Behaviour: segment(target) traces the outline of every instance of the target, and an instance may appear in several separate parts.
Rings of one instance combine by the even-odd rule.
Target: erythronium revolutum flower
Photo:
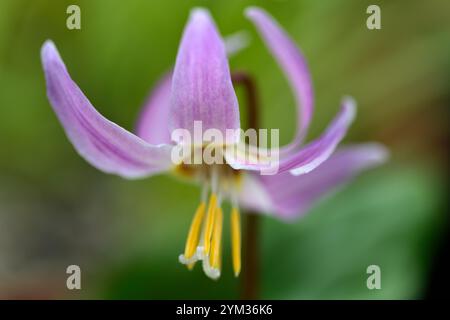
[[[180,128],[193,131],[194,121],[202,121],[203,129],[217,129],[222,132],[240,127],[238,103],[231,79],[224,42],[208,12],[202,8],[192,10],[181,41],[173,73],[165,76],[156,87],[141,114],[135,135],[103,117],[91,104],[70,76],[54,44],[50,40],[44,43],[41,54],[46,80],[48,98],[68,137],[79,154],[99,170],[129,179],[146,177],[163,172],[170,172],[191,178],[203,186],[201,200],[190,227],[184,253],[179,258],[180,262],[192,268],[196,261],[201,260],[205,274],[216,280],[221,273],[221,238],[223,221],[222,200],[230,200],[232,205],[231,215],[232,265],[236,277],[241,271],[241,240],[239,207],[267,213],[283,219],[292,219],[304,214],[316,200],[363,170],[381,163],[386,159],[387,152],[380,144],[372,143],[348,146],[335,150],[353,119],[355,111],[354,101],[348,97],[343,100],[339,113],[320,137],[302,146],[313,112],[313,98],[311,81],[305,60],[298,48],[271,16],[260,8],[248,8],[245,14],[255,25],[272,54],[286,75],[295,96],[298,118],[297,133],[292,143],[281,149],[278,174],[272,175],[260,175],[265,165],[256,161],[249,162],[246,157],[231,157],[224,152],[225,165],[176,165],[171,160],[171,151],[178,141],[171,141],[171,131]]]

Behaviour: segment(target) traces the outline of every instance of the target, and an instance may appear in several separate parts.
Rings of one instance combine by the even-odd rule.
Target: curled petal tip
[[[210,20],[211,18],[210,14],[208,10],[202,7],[194,7],[190,12],[190,18],[191,20],[202,21]]]
[[[46,40],[43,44],[41,48],[41,58],[43,61],[47,61],[55,58],[58,60],[60,60],[60,56],[56,47],[53,41],[51,40]]]
[[[107,173],[113,173],[130,179],[146,176],[169,169],[171,165],[170,156],[170,145],[151,145],[105,118],[95,109],[70,76],[53,42],[47,40],[41,48],[42,61],[47,87],[47,96],[69,139],[79,154],[95,167]]]
[[[374,142],[372,143],[366,143],[367,152],[368,156],[367,156],[371,161],[374,164],[380,164],[384,163],[389,160],[390,154],[389,149],[385,146],[379,143]]]
[[[345,96],[342,100],[342,104],[347,110],[347,121],[352,122],[354,119],[356,115],[357,104],[354,98],[350,96]]]
[[[48,39],[43,43],[41,51],[42,49],[42,51],[51,49],[56,50],[56,49],[55,45],[53,41],[49,39]]]
[[[354,98],[351,96],[347,95],[343,97],[342,101],[347,104],[351,104],[355,106],[353,107],[356,107],[356,102]]]
[[[389,160],[390,156],[390,152],[388,148],[387,147],[382,145],[378,145],[378,152],[379,150],[378,161],[381,163],[383,163]]]
[[[248,47],[251,40],[251,38],[248,32],[244,31],[240,31],[228,36],[224,39],[224,40],[226,52],[228,56],[229,57],[233,56],[237,53]]]
[[[300,160],[305,154],[308,159],[305,163],[299,162],[303,165],[296,166],[292,166],[293,168],[289,171],[293,175],[300,175],[308,173],[316,168],[331,156],[337,146],[344,137],[350,125],[354,120],[356,112],[356,104],[352,97],[345,97],[342,101],[341,106],[341,110],[321,137],[312,142],[296,155],[294,159],[298,156],[297,160]],[[314,154],[313,158],[310,154]],[[290,161],[286,161],[288,164]]]
[[[245,16],[249,18],[253,17],[259,13],[264,11],[264,10],[258,7],[254,6],[250,6],[246,8],[244,12]]]
[[[278,22],[268,13],[263,9],[256,7],[250,7],[245,10],[245,15],[255,26],[262,39],[288,80],[295,99],[297,114],[297,128],[295,137],[291,143],[280,150],[283,153],[287,153],[298,148],[304,139],[306,135],[312,117],[314,100],[312,81],[306,60],[300,49]]]

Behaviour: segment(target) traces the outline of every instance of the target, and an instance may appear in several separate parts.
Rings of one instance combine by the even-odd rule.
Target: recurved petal
[[[241,193],[241,204],[246,207],[264,212],[270,213],[284,219],[292,219],[305,214],[316,201],[345,183],[362,171],[384,163],[388,157],[388,152],[384,146],[376,143],[367,143],[339,148],[331,157],[315,170],[307,174],[300,176],[295,176],[287,172],[270,176],[259,176],[252,174],[247,180]],[[262,198],[265,201],[257,201]]]
[[[342,103],[341,110],[322,135],[294,153],[278,154],[279,158],[272,156],[267,162],[259,149],[257,152],[226,152],[225,156],[228,164],[235,169],[252,170],[260,171],[264,175],[271,175],[282,172],[289,171],[294,175],[299,175],[307,173],[313,170],[325,161],[333,152],[345,135],[349,126],[354,119],[356,107],[353,98],[345,98]],[[271,149],[271,154],[277,154],[275,150]],[[257,148],[248,148],[245,150],[252,150]]]
[[[147,143],[145,141],[105,118],[95,109],[70,76],[53,42],[46,41],[41,50],[41,57],[47,85],[47,93],[49,100],[69,139],[79,154],[95,167],[105,172],[119,175],[128,178],[138,178],[166,170],[172,166],[170,155],[171,146],[165,145],[154,146]]]
[[[299,175],[307,173],[313,170],[329,158],[343,138],[344,138],[350,125],[354,119],[356,111],[356,104],[352,98],[346,97],[341,104],[341,109],[338,114],[322,135],[317,139],[311,142],[301,149],[300,151],[281,160],[279,170],[281,172],[288,170],[294,175]]]
[[[272,16],[261,8],[251,7],[246,10],[246,15],[255,25],[266,45],[285,74],[289,82],[295,98],[297,110],[297,132],[294,141],[282,149],[287,150],[291,150],[300,145],[307,132],[313,113],[313,105],[314,101],[311,77],[306,61],[301,51]]]
[[[214,128],[225,134],[226,129],[239,129],[239,111],[237,99],[231,80],[228,62],[224,44],[208,11],[201,9],[193,9],[183,35],[179,49],[174,70],[172,86],[170,130],[179,129],[187,129],[193,133],[194,121],[202,121],[203,130]]]

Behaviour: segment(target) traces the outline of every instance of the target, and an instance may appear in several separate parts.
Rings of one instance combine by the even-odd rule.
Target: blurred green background
[[[362,175],[340,191],[321,200],[304,219],[288,224],[263,216],[260,243],[261,269],[261,297],[296,299],[397,299],[420,298],[426,295],[446,223],[448,181],[450,46],[450,6],[448,1],[274,0],[270,1],[218,0],[188,1],[101,0],[77,1],[47,1],[1,0],[0,8],[0,298],[162,298],[239,298],[239,280],[232,277],[228,231],[225,239],[223,276],[217,283],[206,278],[198,267],[191,272],[177,262],[199,195],[199,189],[166,176],[136,181],[128,181],[98,172],[78,156],[68,141],[47,100],[39,53],[40,47],[47,38],[55,42],[73,78],[101,113],[125,128],[132,129],[140,107],[157,79],[173,65],[180,37],[190,9],[195,5],[210,8],[223,36],[247,29],[251,45],[229,61],[232,69],[248,71],[255,76],[261,94],[263,127],[280,128],[281,142],[287,143],[294,133],[294,102],[285,78],[242,12],[247,5],[263,6],[272,14],[299,44],[308,60],[314,82],[316,106],[310,138],[317,136],[337,111],[341,96],[351,94],[358,102],[358,117],[344,142],[381,141],[393,152],[390,163]],[[71,264],[81,265],[82,273],[82,291],[66,290],[66,267]],[[366,9],[371,3],[381,6],[382,30],[366,29]],[[382,273],[382,290],[368,290],[366,269],[369,264],[380,265]],[[66,9],[70,3],[81,7],[81,30],[67,30]]]

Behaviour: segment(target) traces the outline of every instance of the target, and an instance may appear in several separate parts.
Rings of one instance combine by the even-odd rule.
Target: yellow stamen
[[[213,193],[212,192],[210,199],[208,207],[207,215],[205,224],[204,241],[204,254],[208,256],[210,248],[211,242],[211,238],[213,230],[216,207],[217,207],[217,196]]]
[[[186,243],[184,255],[186,259],[190,259],[194,254],[199,241],[201,225],[203,218],[205,210],[206,204],[203,202],[201,202],[195,213],[193,220],[192,220]]]
[[[223,224],[223,213],[221,207],[217,208],[215,213],[216,215],[215,219],[213,235],[211,243],[210,262],[211,267],[215,269],[220,269],[221,261],[220,263],[221,251],[222,228]]]
[[[232,251],[232,255],[233,267],[234,273],[237,278],[241,270],[241,235],[240,216],[238,208],[233,207],[231,214],[231,229]]]

